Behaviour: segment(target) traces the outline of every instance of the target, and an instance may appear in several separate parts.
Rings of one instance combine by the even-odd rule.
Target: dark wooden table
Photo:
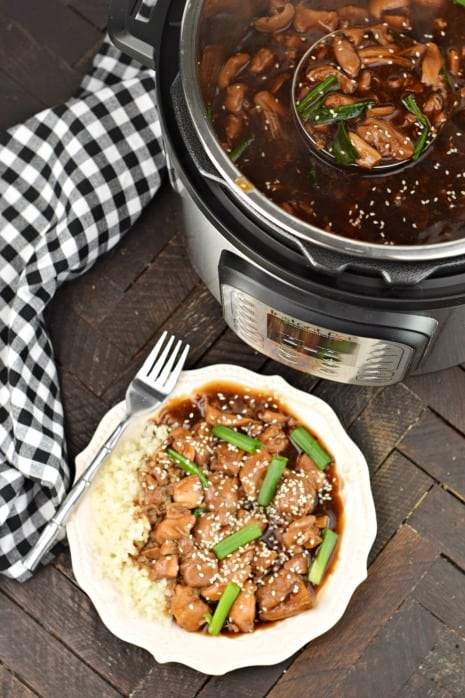
[[[70,454],[72,458],[87,444],[101,416],[123,395],[127,383],[161,329],[182,333],[192,344],[189,367],[202,366],[221,361],[234,361],[254,370],[281,374],[299,388],[313,392],[330,403],[369,462],[379,530],[370,558],[369,577],[355,594],[344,617],[336,627],[278,666],[239,670],[221,677],[209,677],[178,664],[158,665],[146,651],[121,642],[106,630],[88,599],[75,583],[67,549],[24,585],[0,578],[0,693],[1,697],[84,698],[119,696],[148,697],[290,696],[349,697],[398,696],[402,698],[465,696],[465,371],[461,366],[378,390],[333,384],[285,369],[249,349],[225,327],[220,308],[191,268],[186,252],[178,199],[166,186],[120,245],[82,278],[60,289],[48,310],[48,318],[61,378]],[[0,0],[0,128],[6,128],[45,107],[69,98],[102,40],[107,17],[107,3],[103,0]]]

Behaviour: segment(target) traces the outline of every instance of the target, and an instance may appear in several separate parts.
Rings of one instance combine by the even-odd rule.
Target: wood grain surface
[[[146,651],[120,641],[105,628],[88,598],[74,581],[68,549],[64,546],[56,560],[24,584],[0,578],[0,696],[7,698],[89,698],[121,696],[137,698],[232,698],[316,696],[320,698],[465,697],[465,374],[463,365],[432,375],[413,377],[398,385],[374,389],[327,383],[276,364],[246,346],[225,326],[220,308],[188,263],[179,200],[166,184],[119,246],[80,279],[61,288],[46,312],[60,375],[71,461],[87,444],[103,414],[124,395],[125,387],[161,330],[180,332],[192,345],[189,368],[230,360],[266,374],[279,373],[293,384],[328,401],[368,460],[378,520],[378,534],[370,556],[368,577],[354,595],[345,615],[334,628],[282,663],[271,667],[250,667],[215,678],[177,664],[158,664]],[[0,128],[5,129],[43,108],[67,99],[78,86],[105,32],[108,8],[105,0],[0,0]]]

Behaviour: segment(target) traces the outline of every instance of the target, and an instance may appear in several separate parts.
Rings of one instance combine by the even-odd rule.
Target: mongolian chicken
[[[465,189],[463,177],[465,146],[465,0],[361,0],[354,5],[341,0],[265,0],[254,3],[253,13],[240,29],[234,25],[234,13],[231,9],[232,42],[225,33],[228,2],[206,1],[199,48],[199,80],[209,120],[223,148],[247,180],[284,211],[328,233],[383,245],[411,245],[447,242],[465,237]],[[299,63],[315,43],[317,47],[297,76]],[[379,165],[396,166],[392,171],[379,171]],[[312,138],[306,137],[299,120]]]
[[[156,418],[156,424],[168,427],[168,436],[150,457],[142,471],[141,498],[136,504],[139,512],[150,523],[150,533],[133,557],[135,564],[146,569],[152,581],[169,580],[170,612],[179,626],[188,631],[206,631],[212,633],[250,633],[259,625],[281,620],[312,608],[337,552],[337,539],[341,531],[342,517],[334,462],[318,439],[274,398],[254,391],[246,393],[235,385],[214,384],[192,398],[179,399],[168,404]]]

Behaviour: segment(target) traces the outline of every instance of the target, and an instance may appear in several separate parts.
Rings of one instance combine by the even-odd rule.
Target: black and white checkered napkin
[[[53,353],[43,318],[44,308],[62,282],[82,274],[105,252],[114,246],[131,226],[158,189],[165,169],[165,161],[154,93],[154,74],[122,54],[105,40],[77,94],[65,104],[44,111],[0,136],[0,573],[23,581],[30,575],[20,563],[63,498],[70,483],[63,429],[63,413]]]

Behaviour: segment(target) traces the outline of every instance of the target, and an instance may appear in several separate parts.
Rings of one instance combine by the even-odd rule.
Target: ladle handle
[[[155,54],[160,41],[169,8],[171,4],[171,0],[116,0],[111,0],[109,13],[108,30],[112,42],[121,50],[147,67],[155,68]]]

